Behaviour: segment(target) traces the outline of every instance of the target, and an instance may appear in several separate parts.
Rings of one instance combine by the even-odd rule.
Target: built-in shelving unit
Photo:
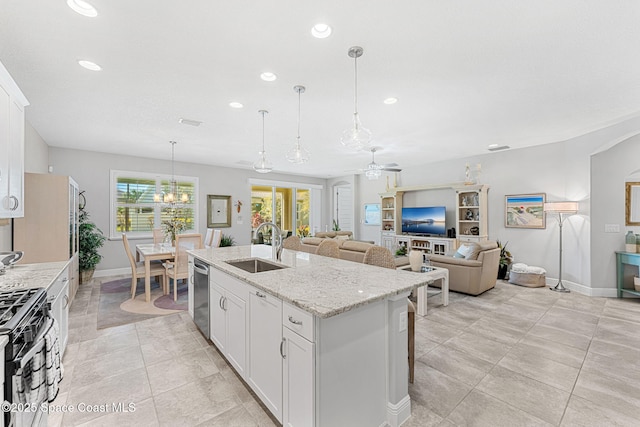
[[[461,241],[476,242],[488,239],[487,214],[487,196],[488,186],[476,185],[474,186],[467,186],[456,189],[456,211],[457,237]]]

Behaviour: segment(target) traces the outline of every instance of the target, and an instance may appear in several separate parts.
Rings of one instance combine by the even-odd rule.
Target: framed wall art
[[[231,196],[221,195],[207,195],[207,227],[210,228],[231,227]]]
[[[512,228],[525,228],[544,229],[546,226],[546,216],[543,209],[546,196],[545,193],[534,193],[536,194],[505,195],[505,227]]]

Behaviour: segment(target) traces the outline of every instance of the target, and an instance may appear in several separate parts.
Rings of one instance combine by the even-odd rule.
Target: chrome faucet
[[[281,261],[281,256],[283,248],[283,241],[281,231],[279,227],[275,224],[271,222],[262,222],[256,230],[256,237],[261,229],[266,226],[272,226],[272,245],[274,249],[274,261]]]

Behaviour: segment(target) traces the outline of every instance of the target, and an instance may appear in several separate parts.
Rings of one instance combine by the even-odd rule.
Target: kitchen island
[[[388,269],[284,249],[279,269],[254,273],[233,266],[228,262],[249,259],[271,259],[272,247],[261,245],[247,246],[193,250],[188,254],[209,264],[209,284],[210,338],[229,362],[278,420],[287,426],[309,425],[316,426],[378,426],[385,425],[398,426],[410,417],[411,407],[408,393],[407,298],[412,290],[428,284],[428,278],[406,271]]]

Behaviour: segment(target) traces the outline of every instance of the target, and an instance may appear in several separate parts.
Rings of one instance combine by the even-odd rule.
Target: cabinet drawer
[[[314,343],[314,324],[313,315],[290,304],[285,302],[283,305],[283,316],[282,321],[283,325],[310,341]]]

